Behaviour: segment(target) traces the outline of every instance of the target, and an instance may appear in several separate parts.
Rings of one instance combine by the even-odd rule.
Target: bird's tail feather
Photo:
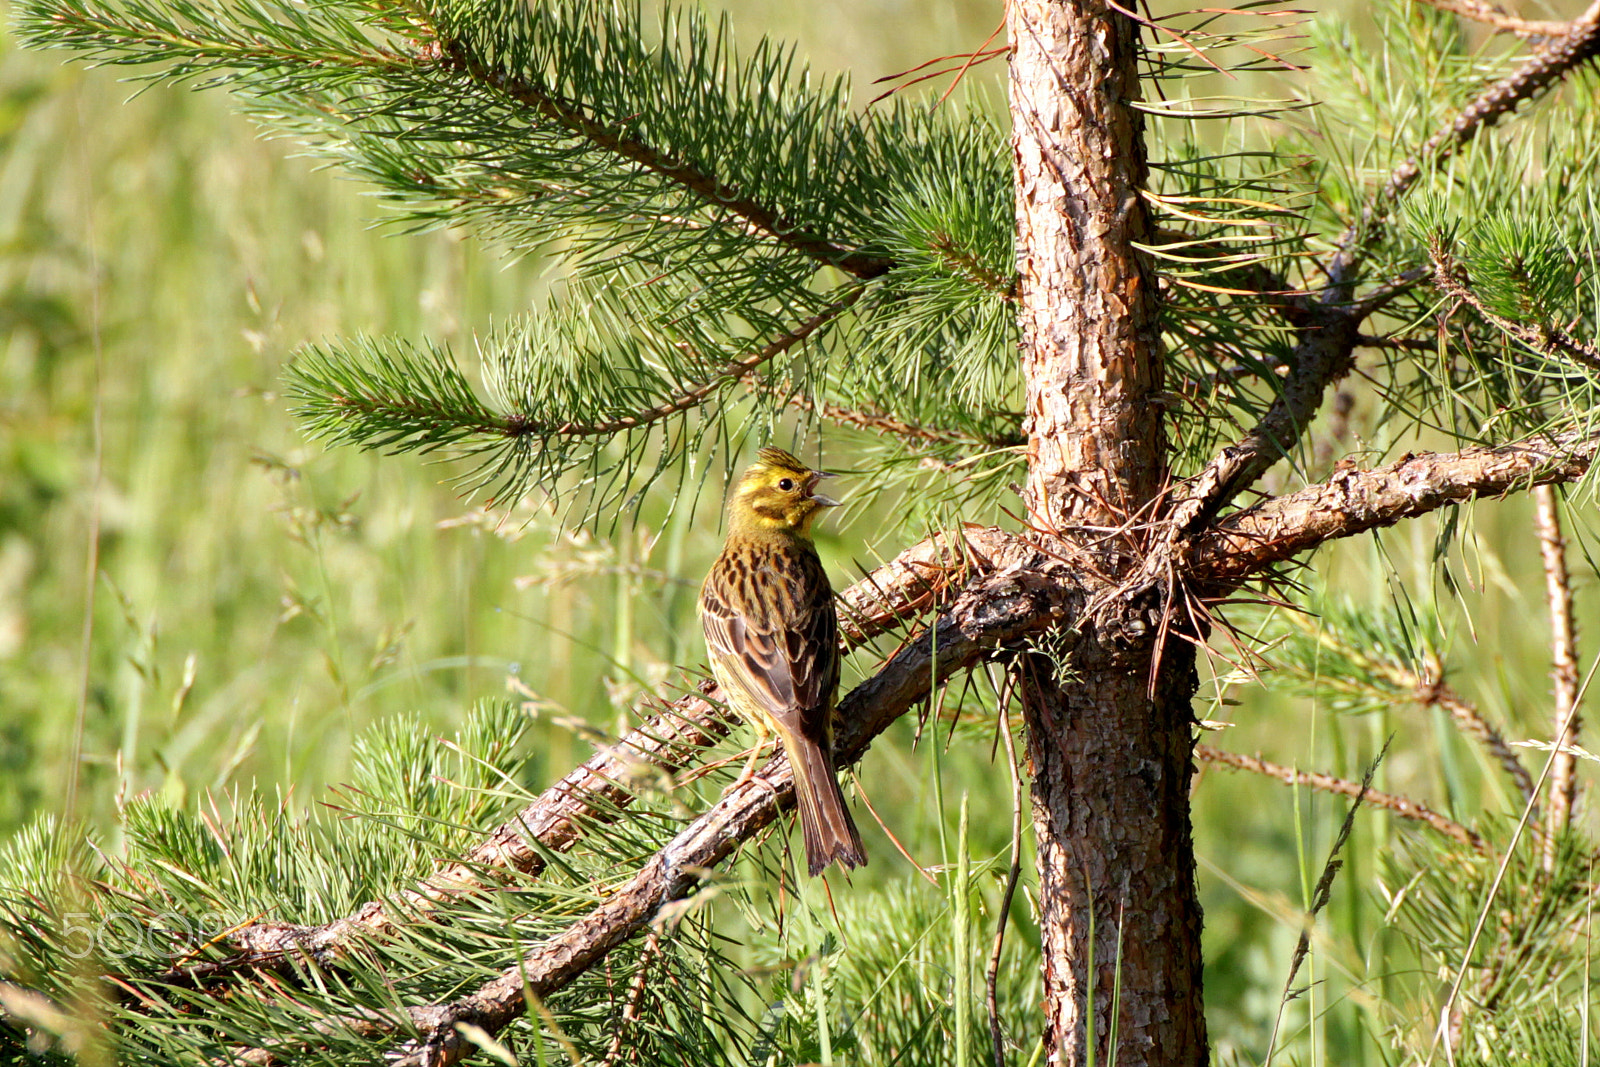
[[[831,762],[821,745],[801,739],[784,736],[783,740],[794,773],[796,798],[809,874],[814,877],[831,863],[837,861],[847,870],[865,865],[867,858],[858,830],[851,816]]]

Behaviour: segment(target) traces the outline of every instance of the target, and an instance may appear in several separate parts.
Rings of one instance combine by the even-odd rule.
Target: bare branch
[[[1319,409],[1328,388],[1351,370],[1361,320],[1339,309],[1315,303],[1306,309],[1307,320],[1289,363],[1291,371],[1282,379],[1277,398],[1255,427],[1236,444],[1226,448],[1189,482],[1187,496],[1173,508],[1171,535],[1175,540],[1203,526],[1241,491],[1252,484],[1292,448]]]
[[[990,571],[1018,545],[1015,536],[999,529],[968,524],[953,534],[940,534],[902,552],[841,592],[838,597],[841,632],[848,643],[860,643],[886,631],[898,622],[936,608],[961,589],[973,575]]]
[[[1252,757],[1219,749],[1208,745],[1200,744],[1195,747],[1195,758],[1207,763],[1262,775],[1279,780],[1290,786],[1306,786],[1333,794],[1354,797],[1363,797],[1363,783],[1316,772],[1305,772],[1267,761],[1259,756]],[[1391,812],[1398,816],[1424,823],[1433,829],[1482,853],[1486,852],[1485,842],[1479,834],[1433,811],[1424,804],[1403,796],[1379,791],[1366,787],[1364,794],[1364,802]]]
[[[1341,304],[1330,302],[1335,287],[1330,285],[1319,300],[1291,300],[1284,313],[1300,328],[1300,338],[1288,362],[1291,371],[1283,378],[1276,399],[1254,428],[1237,445],[1229,446],[1188,483],[1187,496],[1173,508],[1172,536],[1176,539],[1199,528],[1292,449],[1321,406],[1329,387],[1341,380],[1354,366],[1354,352],[1364,341],[1359,329],[1365,319],[1425,276],[1425,272],[1413,270],[1391,281],[1357,303]]]
[[[1545,485],[1535,488],[1536,522],[1545,577],[1551,625],[1554,743],[1546,826],[1544,869],[1551,872],[1555,866],[1560,838],[1569,821],[1576,790],[1576,760],[1571,747],[1578,744],[1581,725],[1578,707],[1580,689],[1572,593],[1558,508],[1557,493],[1553,486]]]
[[[1571,31],[1572,23],[1556,21],[1529,20],[1508,14],[1498,7],[1483,0],[1418,0],[1436,8],[1492,27],[1499,31],[1511,33],[1521,37],[1560,37]]]
[[[1323,486],[1269,501],[1231,516],[1191,545],[1191,572],[1212,584],[1236,584],[1270,564],[1336,536],[1343,536],[1475,496],[1497,494],[1539,482],[1577,478],[1588,467],[1595,445],[1591,440],[1564,449],[1546,442],[1409,458],[1376,471],[1345,471]],[[753,782],[733,792],[674,839],[631,882],[592,913],[543,945],[476,993],[453,1004],[411,1009],[411,1022],[429,1036],[407,1050],[400,1063],[447,1064],[469,1051],[455,1025],[467,1022],[495,1033],[523,1009],[524,984],[541,998],[560,988],[650,921],[662,905],[691,891],[705,872],[774,819],[781,803],[791,801],[792,778],[781,755]],[[892,658],[876,676],[850,694],[841,705],[840,763],[853,761],[885,726],[942,680],[967,667],[997,645],[1082,611],[1082,593],[1064,589],[1057,576],[1006,564],[1019,549],[1002,541],[993,561],[1005,569],[973,583],[935,627]],[[920,568],[907,564],[907,580],[927,581]],[[554,803],[572,803],[571,794],[560,794]],[[523,819],[507,826],[525,833]]]
[[[1470,448],[1456,453],[1407,455],[1392,464],[1370,470],[1350,469],[1336,472],[1328,481],[1295,493],[1272,498],[1229,515],[1190,540],[1185,549],[1185,568],[1200,584],[1228,587],[1333,539],[1347,537],[1470,499],[1498,496],[1543,484],[1575,481],[1589,470],[1600,438],[1563,440],[1533,439],[1499,446]]]
[[[414,1007],[361,1020],[367,1034],[419,1031],[425,1036],[396,1051],[388,1061],[404,1067],[448,1067],[476,1048],[463,1034],[463,1027],[478,1027],[493,1036],[535,1002],[566,986],[620,944],[656,920],[663,907],[690,895],[716,866],[793,804],[793,775],[782,751],[749,780],[733,789],[646,862],[633,879],[608,895],[601,905],[469,995],[453,1003]],[[973,579],[944,615],[891,657],[878,672],[841,700],[834,758],[839,767],[855,762],[889,725],[945,681],[1006,644],[1070,618],[1083,608],[1084,593],[1059,574],[1047,575],[1035,566],[1037,555],[1030,547],[1010,538],[995,561],[999,572]],[[284,1049],[234,1048],[223,1063],[277,1064]],[[345,1019],[325,1020],[328,1027],[345,1026]]]
[[[228,940],[239,950],[224,960],[177,965],[158,980],[171,983],[208,982],[256,969],[273,968],[301,959],[325,963],[335,961],[357,938],[386,935],[398,923],[433,910],[437,904],[483,888],[488,873],[501,869],[536,875],[544,868],[544,852],[570,850],[588,826],[609,821],[632,800],[641,783],[675,772],[700,750],[728,732],[731,719],[708,697],[716,691],[709,681],[700,690],[653,709],[653,717],[557,781],[460,859],[445,864],[421,886],[401,893],[391,902],[369,902],[353,915],[318,926],[277,923],[252,923],[229,933]],[[998,529],[967,527],[955,535],[938,535],[903,552],[839,594],[841,626],[846,644],[860,644],[902,620],[930,610],[952,597],[974,574],[989,570],[1014,539]]]
[[[1357,341],[1359,347],[1419,352],[1432,352],[1438,349],[1438,341],[1422,338],[1412,339],[1390,336],[1374,336],[1362,334]]]
[[[1024,438],[1019,434],[1003,439],[985,439],[958,431],[909,423],[892,415],[867,409],[850,408],[827,402],[819,404],[808,395],[790,388],[769,385],[754,375],[746,375],[742,380],[749,386],[784,398],[788,405],[797,410],[817,414],[833,423],[900,439],[913,445],[962,444],[978,447],[1007,447],[1021,444]]]

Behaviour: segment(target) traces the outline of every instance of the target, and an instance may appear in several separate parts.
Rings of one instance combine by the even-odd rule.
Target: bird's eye
[[[783,478],[778,483],[778,487],[781,491],[788,492],[793,490],[795,484],[793,480],[789,478]]]

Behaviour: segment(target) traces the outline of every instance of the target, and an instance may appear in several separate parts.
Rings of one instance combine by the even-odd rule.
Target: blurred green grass
[[[103,819],[117,790],[216,788],[231,781],[298,782],[314,791],[339,773],[351,732],[402,706],[445,708],[481,687],[474,669],[438,669],[449,660],[516,657],[527,642],[503,610],[463,611],[461,595],[478,583],[505,584],[515,559],[483,551],[477,537],[441,535],[433,525],[466,509],[427,472],[305,447],[275,392],[279,370],[295,344],[334,332],[399,329],[463,341],[466,328],[541,287],[532,264],[507,270],[469,243],[445,236],[396,242],[371,231],[357,190],[286,157],[289,146],[261,141],[214,96],[156,91],[124,104],[128,85],[7,49],[6,66],[4,281],[9,319],[2,362],[6,391],[0,550],[6,560],[7,667],[0,685],[9,724],[28,723],[10,750],[22,789],[6,791],[5,822],[59,798],[78,701],[88,530],[101,528],[86,728],[84,793]],[[175,706],[192,655],[193,685]],[[99,418],[102,455],[97,473],[94,424]]]
[[[495,527],[452,491],[444,468],[308,446],[276,393],[281,367],[300,343],[365,330],[434,338],[470,352],[472,334],[545,294],[551,281],[538,261],[510,262],[461,235],[388,236],[358,186],[293,157],[292,144],[263,140],[217,96],[158,89],[135,97],[107,71],[85,71],[0,41],[0,782],[0,834],[62,807],[85,677],[80,813],[114,836],[119,798],[155,789],[184,804],[206,791],[263,788],[310,808],[347,773],[351,739],[371,723],[411,711],[442,730],[513,677],[560,710],[614,729],[634,678],[669,682],[701,660],[692,589],[717,546],[714,483],[691,516],[658,494],[641,511],[658,540],[650,552],[631,534],[573,539],[549,516],[528,508]],[[1207,925],[1208,992],[1220,1062],[1265,1040],[1308,877],[1313,880],[1346,803],[1211,770],[1197,785],[1195,815]],[[1391,570],[1410,576],[1413,598],[1439,597],[1455,638],[1452,682],[1495,714],[1511,738],[1547,736],[1546,628],[1529,508],[1518,502],[1476,506],[1477,540],[1452,568],[1471,587],[1455,598],[1430,562],[1437,525],[1426,521],[1318,554],[1306,578],[1378,606],[1396,594]],[[1234,706],[1196,710],[1234,723],[1220,745],[1354,778],[1391,731],[1399,737],[1380,781],[1466,822],[1507,802],[1478,753],[1432,717],[1409,707],[1353,718],[1256,686],[1233,686]],[[869,78],[979,44],[1000,18],[992,4],[737,5],[741,32],[789,37],[822,69],[855,69],[859,96],[870,98]],[[1009,783],[990,763],[987,731],[960,731],[947,753],[903,724],[867,757],[873,803],[922,863],[939,863],[963,791],[973,797],[973,853],[994,856],[1008,844]],[[1370,891],[1386,822],[1362,820],[1337,891],[1325,975],[1382,954]],[[1320,1045],[1359,1063],[1374,1047],[1359,1034],[1360,1006],[1326,1014]],[[861,514],[821,545],[840,585],[880,518]],[[553,724],[538,733],[546,780],[586,756],[587,742]],[[888,841],[869,824],[870,883],[908,877]],[[1592,568],[1575,554],[1583,635],[1596,634]],[[1355,426],[1376,438],[1371,402],[1358,399]],[[86,586],[91,529],[101,533],[94,587]],[[83,658],[85,606],[92,598],[92,633]]]

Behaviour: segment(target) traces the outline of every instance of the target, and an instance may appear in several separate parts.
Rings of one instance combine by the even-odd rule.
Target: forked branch
[[[540,944],[498,977],[455,1003],[408,1008],[404,1018],[386,1018],[371,1024],[391,1033],[414,1028],[425,1036],[396,1051],[391,1062],[410,1067],[445,1067],[475,1050],[462,1029],[476,1026],[493,1035],[526,1010],[530,995],[543,999],[565,986],[619,944],[651,923],[662,907],[693,892],[706,873],[776,818],[781,809],[793,803],[793,778],[782,753],[683,830],[598,907],[556,937]],[[841,764],[855,761],[876,736],[945,679],[968,668],[999,647],[1069,616],[1079,597],[1036,572],[1013,567],[973,582],[937,622],[842,700],[836,758]],[[239,1049],[235,1059],[259,1063],[273,1063],[272,1052]]]
[[[1319,409],[1329,387],[1349,373],[1363,321],[1381,306],[1374,298],[1391,297],[1423,274],[1411,274],[1364,301],[1353,301],[1356,270],[1369,247],[1380,237],[1389,214],[1426,168],[1439,164],[1521,103],[1542,93],[1576,68],[1600,54],[1600,0],[1596,0],[1564,33],[1528,59],[1512,74],[1483,91],[1391,173],[1336,242],[1336,252],[1323,267],[1327,282],[1315,299],[1302,301],[1304,323],[1279,394],[1257,425],[1237,444],[1226,448],[1189,482],[1184,498],[1174,506],[1172,536],[1175,541],[1196,532],[1285,455],[1289,455]]]

